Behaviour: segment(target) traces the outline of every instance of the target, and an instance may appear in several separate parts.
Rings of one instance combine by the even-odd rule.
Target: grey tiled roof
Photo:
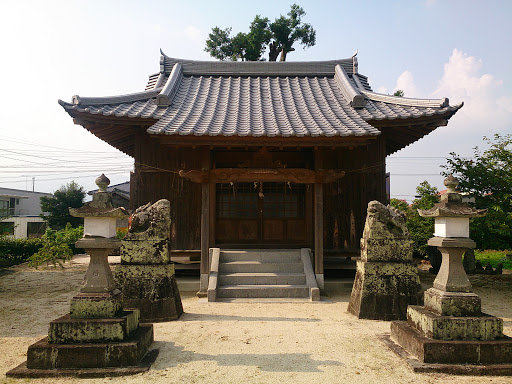
[[[450,106],[447,99],[429,100],[404,98],[378,94],[372,91],[366,77],[357,72],[357,61],[355,57],[349,59],[317,62],[203,62],[169,58],[162,53],[159,73],[151,76],[145,91],[128,95],[94,98],[74,96],[71,103],[59,102],[72,116],[75,112],[95,115],[150,119],[149,134],[165,135],[285,137],[294,136],[373,136],[381,134],[374,122],[435,117],[448,120],[462,105]]]

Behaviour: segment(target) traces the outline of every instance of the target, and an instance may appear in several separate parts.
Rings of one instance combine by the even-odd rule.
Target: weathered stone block
[[[149,239],[145,239],[141,240],[123,240],[121,247],[121,264],[168,264],[170,261],[169,246],[169,241],[166,239],[162,240],[162,239],[155,240]]]
[[[439,340],[495,340],[503,337],[503,323],[502,319],[483,314],[476,317],[466,317],[444,316],[433,313],[420,306],[409,306],[407,310],[407,318],[408,324],[419,331],[428,338]]]
[[[128,337],[125,341],[119,342],[102,343],[64,344],[49,344],[47,338],[43,339],[28,347],[27,355],[27,368],[32,369],[79,369],[113,367],[121,367],[136,366],[141,360],[147,351],[153,340],[153,328],[151,324],[141,324],[139,328]]]
[[[183,313],[183,309],[179,292],[174,275],[174,265],[120,265],[116,270],[114,274],[118,287],[123,291],[123,306],[126,308],[137,308],[141,311],[141,321],[154,322],[176,320]]]
[[[404,321],[395,321],[391,323],[391,339],[409,353],[418,359],[421,363],[438,364],[491,364],[496,365],[512,363],[512,338],[504,336],[501,340],[465,340],[453,341],[437,340],[425,337],[421,332],[414,328]]]
[[[393,239],[394,238],[385,239],[379,239],[371,238],[369,239],[361,239],[361,261],[397,261],[410,262],[413,258],[413,240]]]
[[[114,293],[94,294],[96,293],[80,293],[72,298],[70,308],[70,317],[74,319],[113,318],[120,314],[122,310],[122,301],[121,292],[118,291]]]
[[[166,278],[175,275],[175,268],[174,264],[166,264],[130,265],[125,264],[117,266],[114,272],[114,278],[118,284],[123,281],[127,279],[144,279],[146,278],[151,279]]]
[[[139,322],[139,310],[124,311],[120,317],[104,319],[71,319],[69,314],[50,322],[48,337],[48,343],[53,344],[88,343],[93,343],[113,341],[122,341],[130,334],[137,329]]]
[[[431,288],[424,292],[424,301],[425,309],[440,315],[447,316],[479,316],[481,313],[481,299],[475,293],[457,292],[445,292],[435,288]]]
[[[407,304],[421,304],[420,283],[418,274],[414,265],[401,263],[377,262],[368,262],[358,261],[356,275],[348,308],[349,312],[361,318],[387,320],[406,319]]]

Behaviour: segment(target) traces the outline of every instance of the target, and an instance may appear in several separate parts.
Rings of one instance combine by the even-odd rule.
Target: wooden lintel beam
[[[196,183],[208,183],[251,182],[257,181],[276,182],[289,182],[306,184],[319,183],[330,183],[345,176],[345,171],[333,170],[314,170],[298,168],[294,169],[290,168],[276,169],[257,169],[253,168],[249,169],[245,168],[241,169],[237,168],[220,168],[207,171],[199,170],[179,171],[179,175]],[[154,170],[143,170],[143,172],[154,172]]]

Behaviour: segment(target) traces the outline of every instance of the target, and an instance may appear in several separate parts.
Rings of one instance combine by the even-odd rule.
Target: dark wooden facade
[[[246,145],[226,146],[223,142],[216,145],[176,146],[151,137],[142,128],[137,134],[135,142],[135,168],[131,180],[131,208],[164,198],[171,201],[171,228],[172,250],[201,252],[201,248],[217,246],[242,247],[307,247],[341,255],[358,249],[368,202],[374,199],[386,203],[385,178],[385,142],[380,136],[362,144],[358,140],[354,145],[332,146],[279,146],[258,145],[257,140]],[[233,209],[233,201],[246,209],[240,216],[226,211]],[[207,244],[200,238],[205,229],[208,233]],[[277,206],[281,207],[281,213],[275,211]],[[271,196],[274,202],[266,202]]]

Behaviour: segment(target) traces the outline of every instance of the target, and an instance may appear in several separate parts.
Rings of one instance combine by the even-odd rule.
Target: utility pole
[[[32,190],[34,193],[35,189],[35,177],[32,177]]]

